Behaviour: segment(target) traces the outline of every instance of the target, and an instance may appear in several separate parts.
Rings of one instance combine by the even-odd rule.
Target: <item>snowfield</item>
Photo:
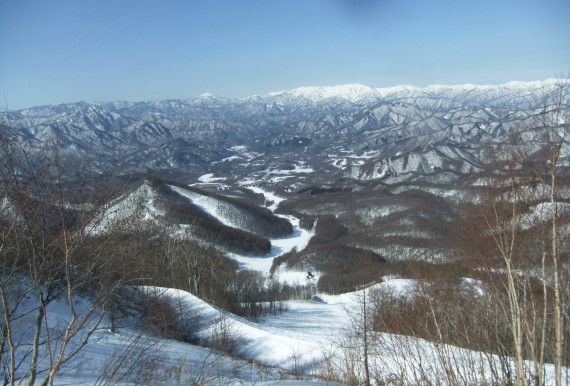
[[[211,183],[216,182],[223,181],[227,178],[218,177],[214,177],[214,174],[212,173],[207,173],[209,174],[205,174],[199,177],[198,180],[203,183]],[[228,160],[230,159],[225,159]]]

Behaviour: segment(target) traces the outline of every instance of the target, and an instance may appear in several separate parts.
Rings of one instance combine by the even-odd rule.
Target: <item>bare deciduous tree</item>
[[[104,280],[96,274],[104,265],[109,266],[108,257],[116,246],[105,242],[87,250],[87,242],[100,218],[100,208],[108,193],[97,194],[83,181],[72,183],[57,144],[40,158],[23,139],[2,125],[0,131],[0,199],[2,203],[0,214],[0,287],[2,340],[1,344],[2,370],[6,384],[21,383],[25,378],[30,386],[38,382],[51,385],[58,370],[79,353],[97,329],[103,317],[102,308],[121,284],[120,278],[114,281]]]

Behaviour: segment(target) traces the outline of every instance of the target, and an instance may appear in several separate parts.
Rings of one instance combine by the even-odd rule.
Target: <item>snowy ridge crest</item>
[[[462,85],[430,85],[425,87],[421,87],[408,85],[400,85],[391,87],[377,88],[363,85],[358,83],[332,86],[314,87],[301,87],[289,90],[268,93],[260,96],[246,97],[242,99],[257,98],[269,99],[272,98],[287,98],[291,100],[297,98],[303,98],[316,103],[322,102],[328,99],[335,98],[355,103],[373,98],[378,99],[391,95],[400,94],[442,93],[445,92],[463,92],[471,90],[483,91],[496,90],[508,90],[513,91],[521,89],[534,89],[549,88],[556,84],[565,83],[569,83],[569,79],[562,79],[550,78],[542,81],[530,81],[526,82],[518,81],[514,81],[502,84],[494,85],[460,84]]]
[[[315,102],[319,102],[331,98],[339,98],[353,102],[357,102],[367,96],[375,96],[375,89],[371,87],[358,84],[348,84],[343,85],[320,87],[302,87],[286,91],[275,92],[264,95],[264,97],[270,97],[285,96],[289,95],[293,97],[301,97]]]

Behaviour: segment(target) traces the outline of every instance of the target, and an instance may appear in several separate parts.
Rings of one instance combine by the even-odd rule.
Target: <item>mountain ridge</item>
[[[363,85],[358,83],[330,86],[306,86],[282,91],[272,92],[260,95],[260,97],[271,97],[289,94],[296,96],[301,96],[316,102],[329,98],[339,98],[348,100],[355,102],[359,100],[366,94],[371,94],[380,98],[393,93],[406,92],[434,92],[468,90],[486,90],[500,88],[509,88],[507,89],[551,86],[564,80],[555,78],[549,78],[542,81],[512,81],[500,84],[462,84],[448,85],[434,84],[423,87],[410,85],[400,85],[388,87],[375,87]]]
[[[378,89],[356,84],[323,88],[306,87],[258,96],[229,100],[207,95],[191,100],[172,100],[145,102],[109,102],[65,104],[48,107],[38,107],[2,114],[4,123],[19,138],[34,142],[37,151],[55,144],[77,165],[91,165],[97,173],[114,170],[120,175],[133,174],[140,177],[160,173],[176,179],[181,176],[189,183],[201,176],[212,172],[219,178],[228,178],[235,182],[252,175],[263,175],[270,181],[287,181],[287,170],[313,170],[311,176],[330,184],[332,178],[396,179],[401,180],[403,173],[413,173],[408,162],[393,162],[405,157],[421,164],[423,169],[468,173],[475,159],[481,159],[484,149],[498,145],[514,130],[531,130],[542,125],[542,115],[545,111],[545,96],[558,85],[568,86],[568,80],[552,79],[533,82],[511,82],[503,85],[487,86],[472,85],[416,87],[406,86]],[[437,156],[424,152],[425,146],[438,146]]]
[[[286,95],[292,95],[302,97],[313,102],[322,101],[329,98],[338,98],[348,100],[352,102],[357,101],[364,95],[369,94],[380,97],[399,92],[419,92],[423,91],[436,92],[455,90],[511,89],[530,88],[537,88],[545,86],[551,87],[556,84],[563,83],[569,83],[569,79],[557,78],[548,78],[544,80],[526,81],[513,81],[497,84],[473,84],[469,83],[449,85],[435,84],[426,86],[400,85],[385,87],[376,87],[355,83],[342,84],[330,86],[304,86],[286,90],[275,91],[262,94],[255,94],[232,98],[228,98],[207,92],[191,98],[155,99],[136,101],[117,100],[113,101],[88,101],[66,102],[34,106],[8,111],[14,113],[19,112],[23,114],[29,110],[41,108],[69,108],[78,105],[108,107],[111,103],[117,108],[139,104],[151,104],[173,102],[198,102],[202,101],[235,102],[257,100]]]

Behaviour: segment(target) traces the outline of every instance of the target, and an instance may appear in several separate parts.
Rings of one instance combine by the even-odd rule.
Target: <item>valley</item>
[[[304,88],[230,100],[204,94],[197,99],[138,102],[83,102],[2,112],[2,190],[1,194],[2,254],[3,348],[5,378],[51,374],[64,383],[251,384],[388,384],[567,383],[570,378],[569,264],[570,248],[570,169],[568,80],[551,79],[540,82],[515,82],[494,86],[449,86],[374,88],[358,85]],[[65,359],[53,365],[57,352]],[[115,365],[130,360],[133,367]]]

